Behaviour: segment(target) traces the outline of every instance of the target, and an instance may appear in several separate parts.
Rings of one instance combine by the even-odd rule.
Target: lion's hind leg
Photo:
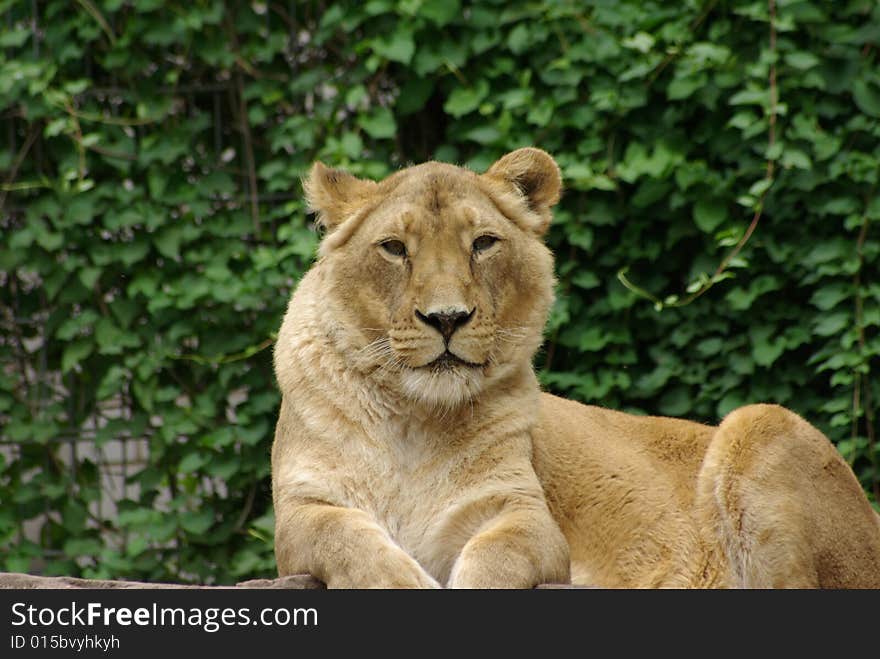
[[[774,405],[750,405],[731,412],[721,423],[708,448],[697,482],[697,510],[707,544],[717,547],[727,564],[729,586],[750,588],[809,587],[841,588],[854,587],[880,587],[880,523],[848,465],[824,435],[790,410]]]

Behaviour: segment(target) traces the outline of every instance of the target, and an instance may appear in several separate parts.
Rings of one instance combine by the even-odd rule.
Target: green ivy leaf
[[[365,131],[369,136],[375,139],[384,139],[393,137],[396,134],[397,128],[394,117],[388,108],[380,107],[375,110],[372,114],[359,117],[358,123]]]
[[[565,189],[544,240],[554,254],[558,288],[536,364],[542,384],[554,393],[637,414],[675,414],[710,424],[739,405],[765,401],[788,405],[836,442],[870,495],[880,483],[880,449],[866,441],[865,395],[880,353],[877,277],[880,164],[877,152],[880,82],[869,52],[878,35],[862,0],[852,3],[779,2],[772,49],[768,3],[749,0],[695,19],[693,3],[653,5],[633,0],[593,3],[489,3],[430,0],[370,0],[291,12],[288,3],[186,3],[170,14],[161,0],[95,2],[113,35],[90,13],[61,0],[42,0],[31,9],[0,0],[11,21],[0,26],[0,94],[10,131],[3,131],[0,307],[8,320],[0,350],[0,434],[22,448],[0,456],[0,539],[1,568],[28,571],[36,567],[77,576],[225,583],[274,574],[268,457],[279,401],[270,350],[290,294],[314,260],[319,239],[300,186],[315,159],[372,180],[431,157],[483,172],[504,153],[529,144],[551,152],[565,176]],[[126,437],[126,483],[110,492],[97,448],[109,459]],[[717,278],[710,275],[740,241],[758,209],[761,219],[744,248]],[[46,459],[72,457],[66,437],[78,432],[76,469],[46,470]],[[14,531],[47,515],[38,543]],[[770,144],[771,64],[777,67],[774,139]]]
[[[858,108],[863,112],[874,117],[880,117],[880,83],[876,80],[868,80],[861,78],[854,81],[852,89],[853,97]]]
[[[208,456],[202,453],[196,452],[190,452],[183,457],[178,464],[178,470],[183,473],[189,473],[197,471],[209,461]]]
[[[805,51],[797,51],[795,52],[786,54],[784,60],[788,65],[796,69],[803,71],[810,69],[818,65],[821,60],[812,53]]]
[[[694,205],[693,218],[695,223],[704,233],[713,233],[727,218],[727,210],[724,204],[714,199],[701,199]]]
[[[64,349],[61,360],[61,373],[68,373],[74,366],[78,364],[93,352],[94,344],[90,338],[76,340],[68,344]]]
[[[441,27],[451,22],[459,15],[461,10],[459,0],[423,0],[419,10],[419,14],[437,25]]]
[[[785,349],[785,342],[780,336],[774,336],[775,333],[774,328],[765,326],[750,327],[749,334],[752,344],[752,355],[756,364],[766,367],[771,366],[781,355]]]
[[[812,164],[808,156],[801,150],[789,148],[784,151],[780,161],[783,167],[788,168],[796,168],[808,170],[812,168]]]
[[[201,535],[208,531],[214,523],[214,515],[212,511],[208,510],[199,512],[190,512],[179,514],[179,523],[182,529],[189,533],[196,535]]]
[[[648,33],[643,31],[640,31],[631,37],[625,38],[620,42],[623,47],[636,50],[644,54],[648,52],[653,48],[655,41],[654,37]]]
[[[372,44],[373,50],[379,55],[389,60],[395,61],[404,64],[408,64],[411,60],[415,51],[415,44],[411,28],[408,27],[401,23],[396,30],[386,37],[379,37],[374,40]]]
[[[488,82],[481,79],[478,83],[471,87],[457,87],[449,96],[444,104],[444,110],[448,113],[455,117],[460,117],[474,111],[487,96],[489,92],[489,86]]]

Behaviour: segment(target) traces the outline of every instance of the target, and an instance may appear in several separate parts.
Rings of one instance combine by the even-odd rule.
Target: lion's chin
[[[404,394],[412,400],[431,408],[444,411],[453,409],[465,404],[478,395],[483,387],[484,377],[478,368],[451,365],[443,368],[430,368],[408,369],[401,373],[401,383]]]

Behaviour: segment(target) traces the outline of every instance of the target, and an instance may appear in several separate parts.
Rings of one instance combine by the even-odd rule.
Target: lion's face
[[[372,373],[413,400],[440,407],[453,407],[469,400],[505,374],[527,365],[539,344],[553,288],[552,258],[540,238],[549,220],[549,207],[559,197],[559,174],[554,162],[543,151],[524,149],[504,157],[482,177],[458,167],[433,162],[408,168],[377,184],[316,165],[306,185],[309,198],[330,230],[320,250],[327,267],[329,288],[327,304],[335,310],[337,341],[358,369]]]

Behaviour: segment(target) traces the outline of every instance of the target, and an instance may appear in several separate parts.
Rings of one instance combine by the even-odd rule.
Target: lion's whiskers
[[[503,328],[496,328],[495,335],[498,340],[510,342],[517,342],[527,337],[529,333],[528,327],[520,326],[521,327]]]
[[[388,339],[384,337],[372,342],[355,352],[355,358],[366,362],[370,362],[391,352],[390,343]]]

